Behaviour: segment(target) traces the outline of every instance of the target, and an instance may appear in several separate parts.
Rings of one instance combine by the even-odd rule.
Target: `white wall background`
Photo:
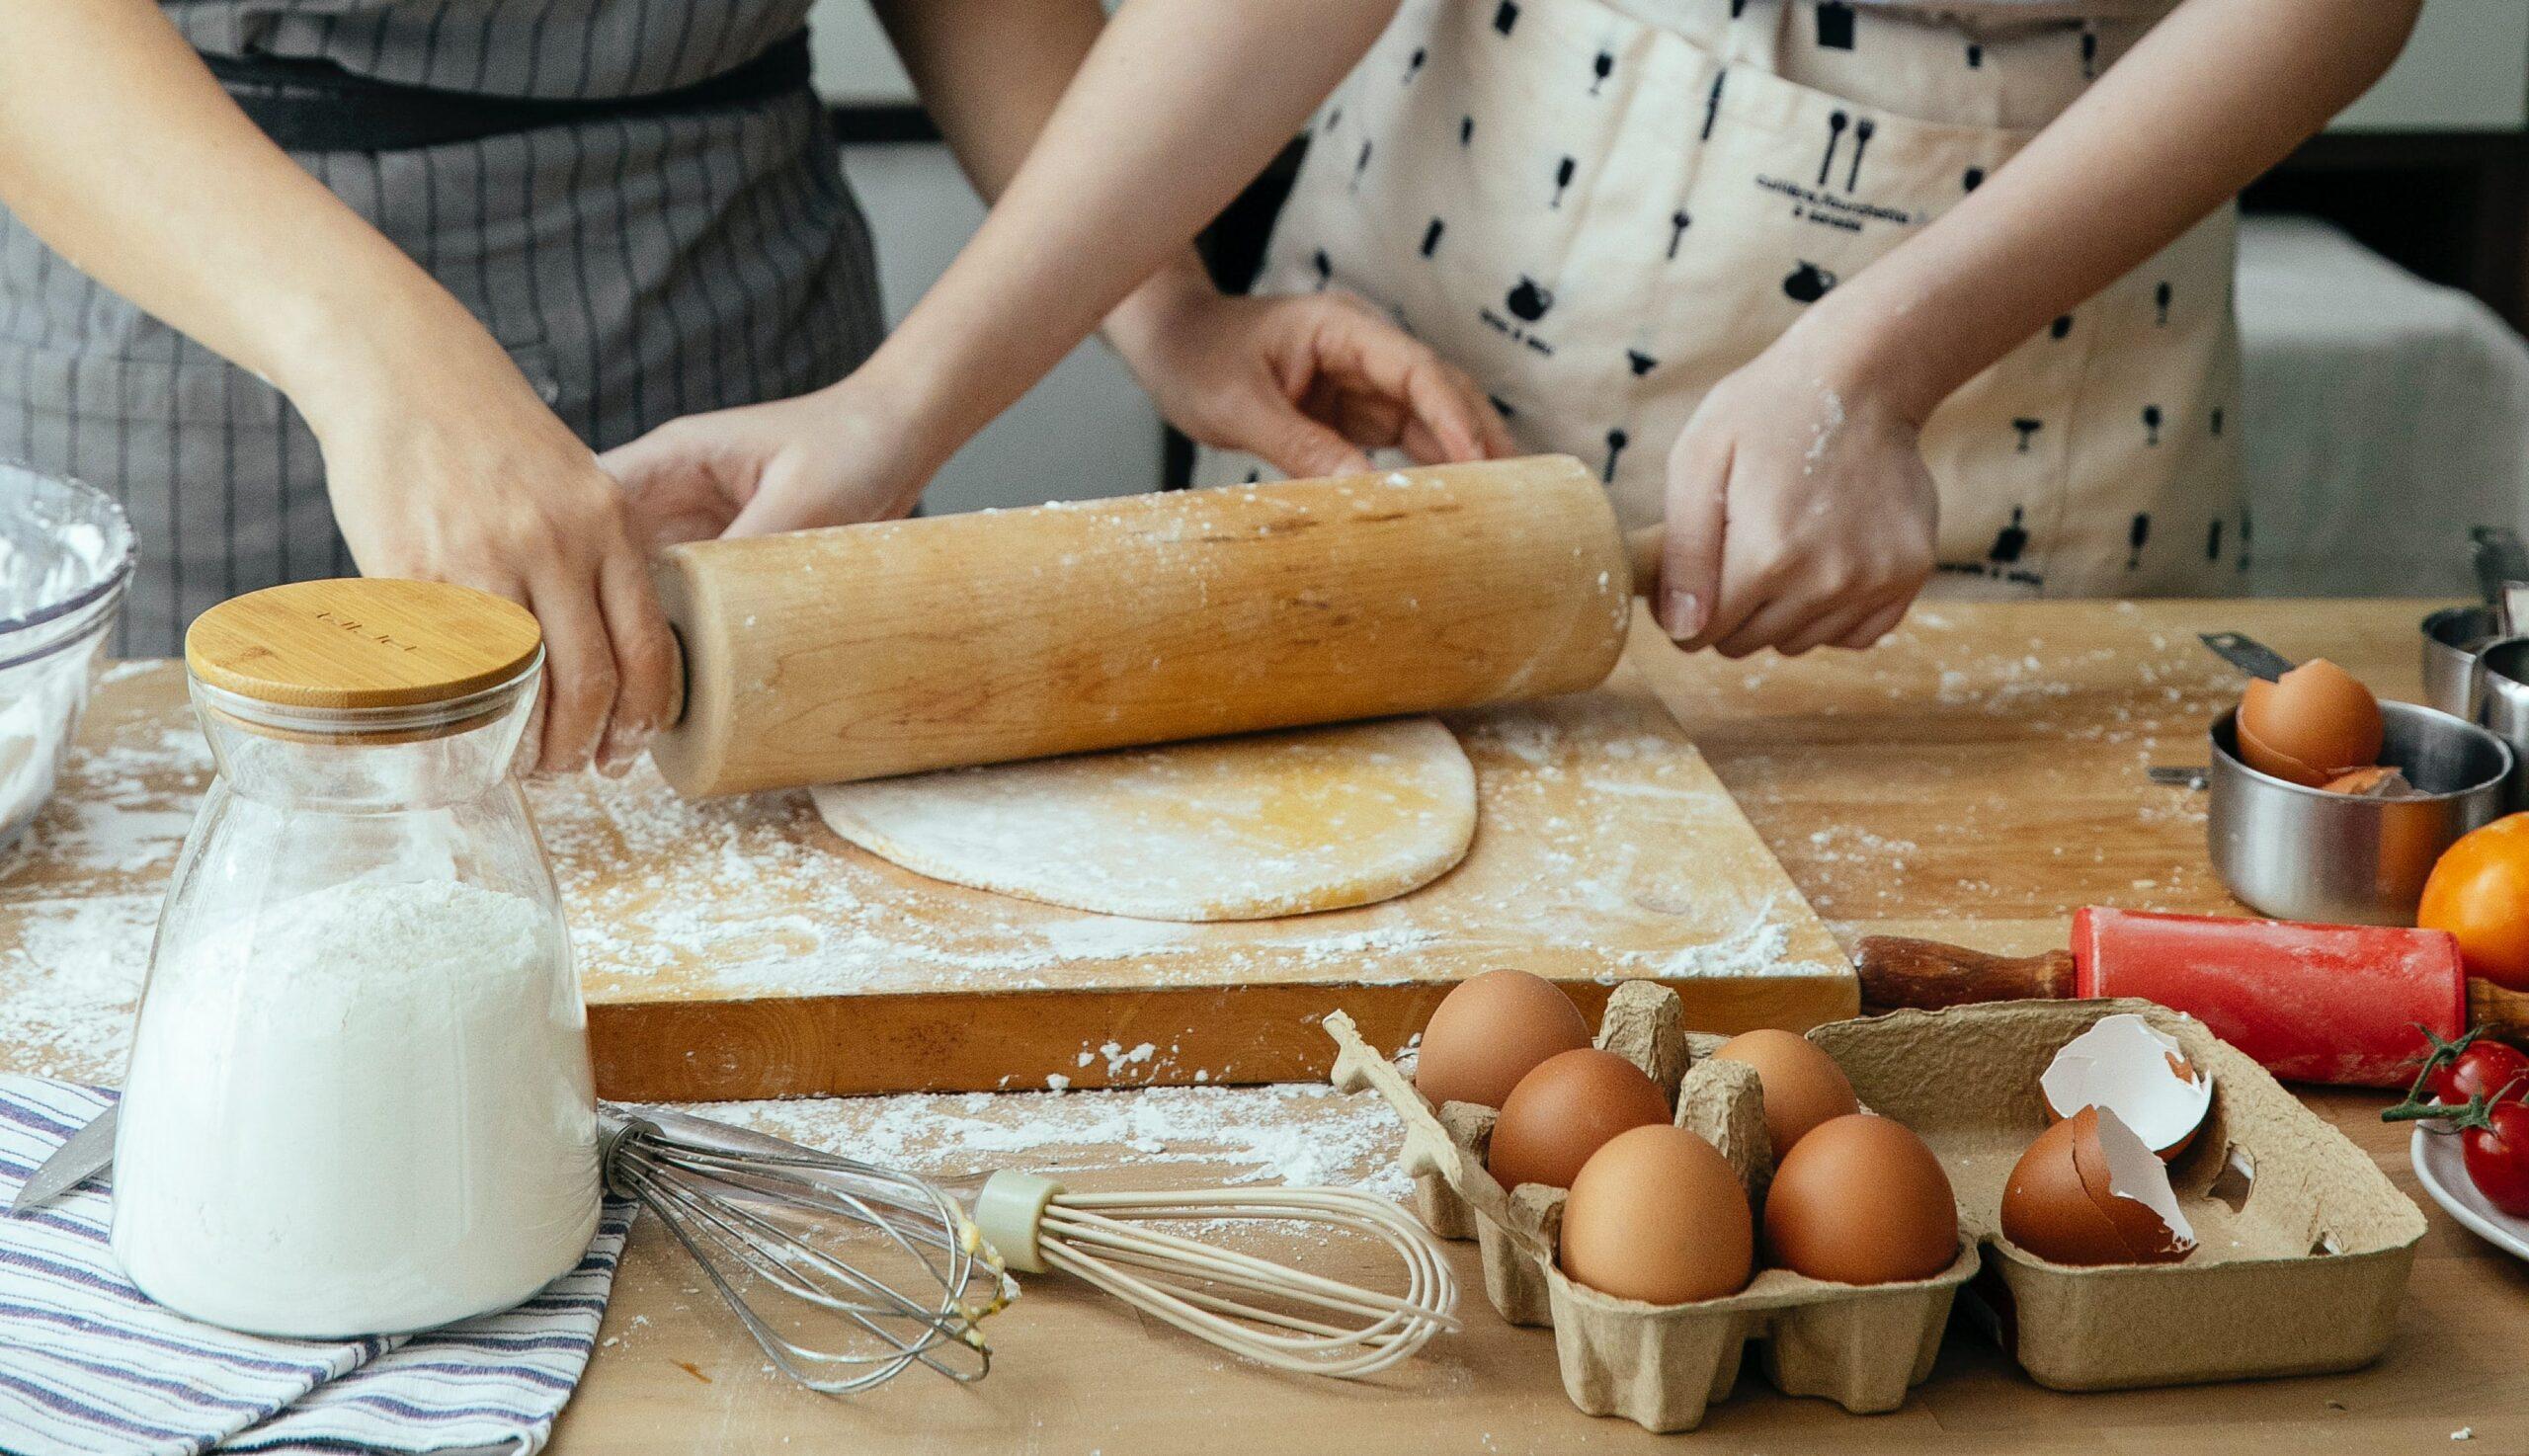
[[[942,512],[1149,491],[1159,483],[1160,428],[1156,416],[1119,362],[1095,341],[1083,346],[1020,403],[984,432],[944,469],[928,498],[928,510]],[[2381,83],[2334,123],[2339,130],[2510,129],[2529,123],[2529,0],[2429,0],[2413,43]],[[877,233],[883,286],[891,323],[937,278],[982,216],[982,209],[944,150],[935,144],[849,148],[845,165]],[[910,86],[863,0],[820,0],[813,21],[818,85],[836,103],[887,104],[911,101]]]

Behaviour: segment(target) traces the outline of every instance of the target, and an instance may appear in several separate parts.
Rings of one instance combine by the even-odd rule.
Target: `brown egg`
[[[1884,1117],[1863,1113],[1835,1118],[1811,1130],[1777,1166],[1766,1199],[1763,1230],[1772,1262],[1813,1278],[1850,1284],[1874,1284],[1929,1278],[1947,1268],[1958,1254],[1959,1237],[1956,1203],[1949,1179],[1927,1145],[1908,1127]]]
[[[1761,1088],[1768,1139],[1778,1161],[1812,1129],[1831,1119],[1859,1111],[1859,1103],[1846,1076],[1828,1055],[1801,1035],[1774,1029],[1758,1029],[1736,1036],[1712,1054],[1716,1058],[1741,1062],[1755,1069]]]
[[[1568,1277],[1605,1294],[1669,1306],[1736,1293],[1747,1285],[1752,1275],[1754,1230],[1746,1191],[1723,1157],[1703,1138],[1683,1128],[1666,1124],[1633,1128],[1607,1141],[1587,1162],[1572,1183],[1561,1223],[1559,1262]]]
[[[2270,683],[2260,679],[2249,682],[2236,716],[2243,761],[2259,771],[2314,788],[2353,769],[2377,764],[2383,745],[2385,730],[2376,697],[2358,681],[2325,659],[2313,659]]]
[[[2000,1206],[2001,1231],[2007,1242],[2043,1259],[2071,1265],[2177,1261],[2193,1248],[2194,1238],[2177,1206],[2162,1163],[2114,1113],[2089,1106],[2043,1132],[2022,1155],[2006,1182]]]
[[[1414,1084],[1434,1106],[1453,1100],[1500,1108],[1513,1088],[1538,1064],[1561,1052],[1590,1046],[1591,1037],[1587,1022],[1567,995],[1552,983],[1522,970],[1497,969],[1472,977],[1452,989],[1433,1012],[1423,1033]]]
[[[1591,1047],[1563,1052],[1545,1060],[1521,1080],[1503,1104],[1490,1143],[1488,1166],[1505,1189],[1535,1182],[1567,1189],[1591,1155],[1617,1134],[1636,1127],[1668,1123],[1672,1115],[1664,1092],[1649,1076],[1617,1055]]]

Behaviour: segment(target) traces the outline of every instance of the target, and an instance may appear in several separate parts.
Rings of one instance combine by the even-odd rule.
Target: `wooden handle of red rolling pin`
[[[2529,1045],[2529,994],[2509,989],[2478,977],[2469,977],[2466,983],[2470,1025],[2495,1040],[2516,1045]]]
[[[2000,956],[1929,940],[1896,936],[1866,936],[1857,943],[1854,954],[1863,1003],[1873,1007],[1934,1009],[1988,1002],[2026,999],[2069,999],[2074,995],[2074,961],[2070,952],[2057,950],[2030,957]]]
[[[680,545],[663,553],[654,575],[686,663],[683,716],[653,744],[655,762],[680,792],[698,797],[1545,696],[1591,688],[1615,665],[1632,615],[1632,565],[1597,474],[1569,456],[1541,456],[1325,479],[1104,499]]]

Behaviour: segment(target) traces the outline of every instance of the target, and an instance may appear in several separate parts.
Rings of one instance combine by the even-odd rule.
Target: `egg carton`
[[[2424,1219],[2368,1158],[2250,1060],[2195,1022],[2145,1002],[2014,1002],[1831,1022],[1806,1035],[1843,1069],[1865,1106],[1914,1127],[1940,1160],[1959,1202],[1963,1245],[1952,1266],[1927,1281],[1846,1286],[1768,1268],[1734,1296],[1674,1306],[1652,1306],[1573,1284],[1555,1265],[1563,1190],[1531,1184],[1504,1190],[1485,1167],[1493,1110],[1454,1102],[1435,1108],[1338,1012],[1324,1022],[1340,1048],[1332,1076],[1339,1089],[1375,1091],[1400,1113],[1419,1212],[1442,1237],[1476,1239],[1489,1301],[1511,1324],[1553,1327],[1567,1395],[1587,1414],[1622,1416],[1654,1431],[1690,1430],[1736,1380],[1749,1340],[1760,1340],[1763,1372],[1785,1394],[1826,1397],[1855,1415],[1894,1411],[1930,1372],[1956,1296],[1962,1285],[2023,1370],[2040,1384],[2073,1391],[2168,1385],[2355,1368],[2386,1348]],[[2215,1080],[2214,1107],[2170,1174],[2199,1245],[2182,1263],[2079,1267],[2052,1263],[2015,1248],[1999,1234],[1999,1194],[2018,1156],[2050,1122],[2037,1081],[2057,1050],[2103,1015],[2140,1013]],[[1673,993],[1637,981],[1612,995],[1596,1043],[1641,1067],[1672,1094],[1676,1122],[1708,1138],[1741,1176],[1759,1215],[1772,1165],[1754,1069],[1709,1058],[1724,1038],[1684,1032]]]

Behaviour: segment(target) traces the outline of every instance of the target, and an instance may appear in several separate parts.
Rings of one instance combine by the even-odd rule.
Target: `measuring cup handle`
[[[2239,670],[2255,678],[2272,681],[2293,670],[2297,664],[2243,633],[2224,631],[2199,634],[2199,639],[2207,648]]]

